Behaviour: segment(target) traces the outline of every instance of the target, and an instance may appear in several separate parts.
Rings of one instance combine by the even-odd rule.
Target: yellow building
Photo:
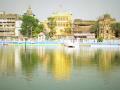
[[[115,36],[114,32],[111,28],[111,24],[115,23],[115,19],[110,17],[111,16],[107,14],[106,13],[103,17],[99,18],[98,22],[99,26],[99,37],[102,37],[104,39],[111,39],[115,38]]]
[[[56,34],[55,35],[59,38],[63,36],[70,35],[71,34],[72,26],[72,20],[73,22],[72,18],[72,14],[67,12],[55,12],[57,13],[53,13],[51,17],[55,19],[56,24],[55,28]]]

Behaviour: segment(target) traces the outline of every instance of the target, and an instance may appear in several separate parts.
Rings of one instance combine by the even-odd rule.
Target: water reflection
[[[34,70],[36,70],[38,63],[39,65],[39,61],[40,57],[39,59],[38,54],[36,50],[37,49],[27,49],[21,48],[20,53],[21,64],[22,72],[26,74],[24,75],[26,75],[28,80],[30,80],[32,77],[32,73],[33,75]]]
[[[32,80],[33,76],[34,78],[34,73],[39,73],[36,71],[42,68],[44,72],[41,73],[47,73],[49,76],[49,74],[54,78],[57,80],[70,79],[72,76],[73,71],[82,69],[84,67],[92,68],[93,67],[97,68],[98,71],[102,73],[108,73],[112,72],[112,68],[113,69],[120,66],[120,52],[119,48],[111,48],[107,49],[103,48],[102,49],[98,48],[82,47],[78,49],[73,48],[61,47],[33,47],[27,47],[26,49],[23,47],[18,46],[14,47],[10,47],[6,46],[8,47],[0,47],[0,75],[13,75],[17,73],[18,72],[25,76],[27,80]]]
[[[0,73],[2,73],[4,75],[11,75],[12,73],[12,76],[15,72],[15,52],[13,48],[1,47],[0,48]]]
[[[51,64],[51,70],[53,74],[56,79],[68,79],[71,71],[71,60],[70,55],[66,54],[63,48],[61,49],[62,48],[58,48],[54,51],[53,51],[52,55],[49,57],[53,57],[50,59],[51,61],[50,60]]]

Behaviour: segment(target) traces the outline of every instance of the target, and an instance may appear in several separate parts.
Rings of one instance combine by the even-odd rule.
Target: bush
[[[101,37],[100,36],[97,40],[97,42],[103,42],[103,38]]]

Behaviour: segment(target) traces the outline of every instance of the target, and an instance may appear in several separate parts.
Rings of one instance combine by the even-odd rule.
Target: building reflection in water
[[[93,61],[98,60],[98,62],[97,62],[100,70],[104,72],[106,72],[110,71],[111,67],[111,61],[113,57],[114,59],[114,52],[115,51],[111,52],[108,50],[102,50],[98,49],[95,54],[94,58],[95,60]]]
[[[4,75],[10,75],[13,74],[11,75],[15,74],[15,53],[14,48],[9,48],[2,46],[4,47],[0,47],[0,73],[2,73]]]
[[[54,58],[50,60],[54,60],[51,62],[53,62],[52,69],[53,74],[56,79],[69,79],[71,71],[71,59],[69,55],[65,53],[64,49],[62,48],[63,49],[59,48],[57,49],[53,52],[53,56]]]
[[[34,76],[35,71],[42,68],[44,72],[43,73],[47,72],[47,74],[49,74],[53,76],[53,78],[58,79],[56,80],[70,79],[73,72],[73,70],[79,70],[83,68],[81,67],[89,67],[91,70],[92,68],[90,67],[95,67],[98,68],[97,70],[102,73],[109,72],[110,74],[111,70],[120,65],[120,50],[119,50],[116,48],[104,49],[106,48],[98,48],[82,47],[78,49],[73,48],[61,47],[56,47],[52,48],[41,46],[43,47],[36,47],[32,46],[34,47],[27,47],[26,51],[24,48],[25,47],[0,47],[0,73],[1,75],[6,74],[4,75],[14,74],[17,72],[21,73],[25,76],[27,80],[32,80],[32,79]]]
[[[120,64],[120,61],[119,63],[115,57],[117,57],[115,56],[119,54],[120,56],[120,51],[117,51],[117,48],[105,48],[107,49],[103,48],[105,49],[98,49],[95,53],[94,57],[94,61],[97,61],[98,66],[100,71],[105,72],[110,72],[111,69],[115,66],[117,66],[113,63],[115,62],[119,64]],[[120,60],[120,57],[119,58]]]
[[[68,79],[71,71],[71,61],[69,56],[65,53],[63,48],[59,47],[57,47],[54,49],[48,48],[47,50],[45,47],[42,47],[38,48],[38,49],[40,60],[42,63],[42,67],[43,65],[44,70],[51,74],[52,74],[55,79],[60,79],[58,80],[63,79]]]
[[[81,67],[86,66],[84,67],[92,66],[93,62],[92,63],[92,59],[94,56],[96,49],[87,47],[82,47],[73,51],[75,52],[72,54],[74,54],[73,57],[73,63],[74,67],[76,67],[80,69]]]

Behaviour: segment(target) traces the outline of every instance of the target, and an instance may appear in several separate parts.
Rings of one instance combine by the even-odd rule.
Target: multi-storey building
[[[97,22],[95,21],[89,21],[77,19],[75,19],[73,23],[73,31],[74,37],[81,38],[86,38],[90,39],[95,38],[95,34],[93,33],[91,33],[91,27]]]
[[[106,15],[108,14],[104,15],[103,17],[99,18],[98,22],[99,26],[99,37],[103,38],[104,39],[111,39],[115,38],[114,30],[111,29],[111,24],[115,23],[115,19],[111,18],[110,15]]]
[[[20,17],[16,14],[7,13],[3,12],[0,12],[0,37],[14,37],[19,34],[17,34],[18,32],[17,33],[16,29],[17,25],[16,27],[16,22],[19,18]],[[18,22],[17,21],[17,23],[18,23]]]
[[[59,38],[63,36],[70,35],[71,35],[72,25],[72,14],[67,12],[55,12],[57,13],[53,13],[51,17],[54,18],[54,19],[56,23],[55,29],[56,33],[55,35]]]

